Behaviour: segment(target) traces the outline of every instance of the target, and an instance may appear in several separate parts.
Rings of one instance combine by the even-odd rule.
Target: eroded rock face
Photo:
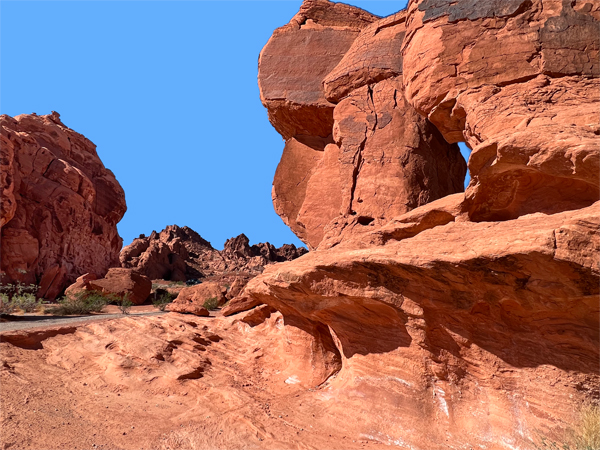
[[[312,338],[310,350],[328,357],[312,361],[311,378],[324,392],[322,397],[345,405],[345,409],[332,414],[338,422],[353,423],[363,410],[357,436],[412,448],[538,448],[541,436],[562,443],[582,402],[598,400],[595,387],[600,383],[599,354],[600,210],[598,176],[600,172],[598,63],[600,6],[595,3],[543,0],[524,1],[411,0],[407,10],[365,26],[338,64],[322,81],[325,99],[334,104],[332,142],[289,137],[272,187],[276,210],[293,231],[316,250],[297,260],[269,268],[248,283],[242,296],[231,303],[231,311],[263,303],[281,312],[285,326]],[[460,191],[465,169],[452,144],[464,140],[473,150],[468,164],[472,180],[465,194]]]
[[[295,259],[307,252],[305,248],[297,248],[292,244],[286,244],[278,249],[269,243],[261,243],[250,246],[248,238],[243,234],[227,240],[222,251],[215,250],[211,244],[190,228],[173,225],[167,227],[159,233],[154,230],[150,236],[137,238],[130,245],[123,248],[120,255],[121,267],[133,269],[151,279],[160,279],[176,281],[183,281],[194,278],[218,278],[229,274],[248,279],[261,272],[266,265]]]
[[[388,239],[383,246],[374,244],[359,250],[342,246],[312,252],[299,260],[269,268],[246,287],[246,294],[258,302],[268,304],[282,313],[286,323],[312,323],[310,330],[329,330],[342,359],[341,368],[330,385],[338,400],[353,405],[352,392],[361,392],[360,407],[370,411],[359,433],[375,430],[395,441],[427,448],[439,448],[440,441],[456,449],[463,444],[480,445],[490,441],[514,447],[529,448],[539,432],[548,437],[571,421],[581,401],[595,397],[593,386],[600,384],[598,349],[598,299],[600,236],[600,203],[576,212],[551,215],[536,214],[512,221],[493,223],[452,222],[422,232],[411,238]],[[376,230],[370,240],[376,242],[382,235]],[[316,369],[326,375],[325,366]],[[495,411],[483,416],[480,411]],[[560,386],[552,382],[560,377]]]
[[[504,220],[539,211],[551,213],[588,206],[598,200],[600,160],[598,149],[600,84],[599,48],[600,5],[595,2],[577,2],[546,0],[498,2],[490,0],[453,2],[421,0],[411,2],[408,10],[407,37],[404,42],[404,81],[408,101],[435,125],[449,142],[466,141],[473,151],[469,163],[471,182],[467,190],[469,214],[473,220]]]
[[[104,167],[92,142],[63,124],[57,112],[47,115],[20,115],[13,118],[6,115],[0,116],[1,137],[0,158],[2,190],[1,213],[1,236],[2,270],[6,275],[2,281],[17,281],[40,284],[38,295],[52,300],[81,274],[91,272],[102,275],[112,266],[118,265],[118,255],[122,245],[116,226],[126,210],[124,192],[111,171]]]
[[[308,25],[298,28],[296,16],[287,26],[277,30],[263,50],[259,64],[259,84],[263,103],[268,109],[271,122],[287,141],[273,183],[273,200],[276,211],[299,238],[312,248],[317,248],[329,224],[343,216],[357,216],[363,224],[377,220],[386,220],[449,194],[462,191],[466,168],[457,146],[448,144],[434,126],[416,112],[404,99],[401,49],[405,31],[406,12],[402,12],[381,20],[362,21],[360,28],[352,21],[351,31],[343,25],[357,16],[366,17],[361,10],[321,0],[318,9],[336,17],[335,36],[322,40],[328,25],[319,25],[319,18],[310,19],[315,12],[304,4],[300,13]],[[285,52],[276,57],[273,50],[285,42]],[[290,56],[299,57],[307,64],[299,64]],[[303,76],[290,74],[299,70],[307,71]],[[321,64],[323,55],[327,55],[327,64]],[[314,112],[318,105],[321,116]]]
[[[377,20],[377,16],[349,5],[332,3],[326,0],[308,0],[303,3],[299,11],[286,26],[277,29],[261,52],[259,59],[259,71],[258,80],[262,101],[267,109],[271,123],[286,140],[296,136],[319,136],[325,138],[330,135],[333,124],[333,104],[327,101],[324,95],[322,80],[339,62],[350,47],[362,28]]]

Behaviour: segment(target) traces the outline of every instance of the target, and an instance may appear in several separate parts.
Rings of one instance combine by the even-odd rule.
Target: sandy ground
[[[298,382],[293,367],[282,358],[283,333],[280,318],[273,316],[258,324],[254,321],[247,323],[237,317],[199,317],[169,313],[161,316],[132,315],[115,319],[63,325],[19,332],[5,331],[3,337],[20,334],[29,338],[0,343],[1,449],[46,450],[61,449],[150,450],[195,449],[351,449],[384,447],[383,443],[361,437],[352,424],[333,419],[329,412],[336,402],[324,391]]]

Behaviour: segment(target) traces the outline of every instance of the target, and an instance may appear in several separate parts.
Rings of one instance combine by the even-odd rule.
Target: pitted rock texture
[[[266,265],[295,259],[308,251],[304,248],[297,248],[292,244],[285,244],[278,249],[269,243],[261,243],[250,246],[248,238],[243,234],[226,241],[222,251],[214,249],[211,244],[190,228],[173,225],[167,227],[159,233],[153,231],[149,237],[141,236],[121,250],[120,259],[121,267],[133,269],[151,279],[159,279],[177,281],[185,281],[189,279],[219,278],[231,274],[249,278],[261,272]]]
[[[403,46],[404,82],[408,101],[435,125],[449,142],[466,141],[472,151],[469,166],[471,180],[466,196],[471,220],[506,220],[537,211],[551,213],[588,206],[598,200],[600,161],[598,146],[600,86],[600,36],[597,31],[600,24],[600,3],[545,0],[498,2],[489,0],[474,2],[465,1],[453,2],[422,0],[409,3],[406,37]]]
[[[1,137],[0,158],[2,190],[1,213],[1,268],[4,273],[3,282],[15,281],[40,284],[39,296],[49,299],[55,298],[80,275],[91,272],[103,275],[111,267],[118,266],[118,255],[122,245],[116,226],[126,211],[124,192],[111,171],[104,167],[92,142],[64,125],[57,112],[47,115],[20,115],[13,118],[6,115],[0,116]]]
[[[300,239],[313,249],[318,247],[324,236],[326,228],[341,217],[356,216],[361,223],[368,224],[375,220],[388,220],[441,197],[463,191],[466,166],[457,146],[446,142],[437,129],[421,116],[405,101],[402,80],[402,44],[405,34],[406,11],[383,19],[363,21],[360,27],[351,26],[352,32],[347,32],[346,23],[362,11],[325,1],[318,1],[319,11],[327,11],[338,20],[334,33],[345,36],[344,46],[339,45],[341,38],[323,40],[324,25],[299,26],[296,17],[286,26],[276,30],[262,52],[259,64],[259,87],[272,124],[287,141],[273,181],[273,200],[276,211]],[[276,58],[274,52],[284,41],[286,49]],[[305,10],[312,2],[305,2],[299,14],[310,17]],[[290,71],[307,70],[306,76],[290,75]],[[318,106],[321,112],[327,111],[327,117],[322,117],[313,111]],[[321,63],[324,53],[328,57],[327,64]],[[297,56],[307,63],[297,64]],[[343,11],[347,19],[341,19]]]

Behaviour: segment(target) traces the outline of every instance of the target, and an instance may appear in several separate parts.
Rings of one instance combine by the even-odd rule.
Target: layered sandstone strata
[[[4,282],[16,281],[40,284],[38,295],[52,300],[80,275],[89,272],[105,274],[109,267],[118,266],[118,257],[122,244],[116,225],[125,213],[126,207],[124,192],[111,171],[104,167],[96,151],[96,146],[82,135],[66,127],[61,121],[58,113],[41,116],[33,115],[0,116],[0,153],[2,193],[1,212],[1,265]]]

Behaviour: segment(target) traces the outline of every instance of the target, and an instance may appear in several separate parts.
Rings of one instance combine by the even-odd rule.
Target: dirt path
[[[52,327],[73,326],[80,325],[93,321],[107,320],[127,317],[144,316],[155,316],[165,314],[167,312],[153,311],[146,311],[142,312],[133,312],[128,315],[120,313],[96,314],[88,316],[57,316],[35,315],[12,316],[6,321],[0,322],[0,333],[11,331],[17,331],[34,329]]]

